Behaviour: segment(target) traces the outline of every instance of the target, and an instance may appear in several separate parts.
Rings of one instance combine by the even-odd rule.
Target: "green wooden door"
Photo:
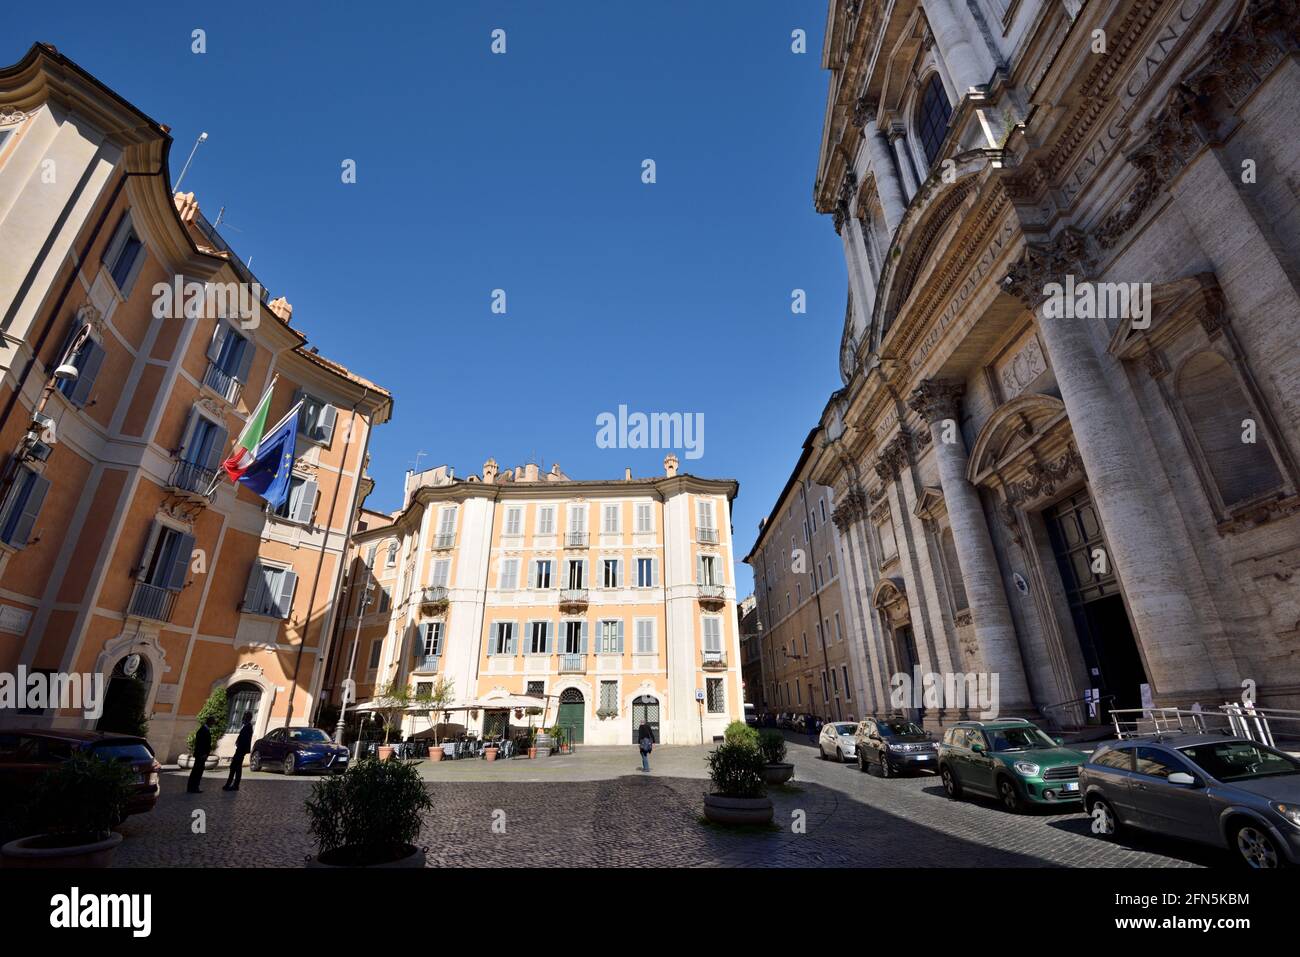
[[[585,708],[585,701],[580,691],[576,689],[566,689],[561,695],[556,724],[567,730],[570,740],[577,745],[583,743]]]

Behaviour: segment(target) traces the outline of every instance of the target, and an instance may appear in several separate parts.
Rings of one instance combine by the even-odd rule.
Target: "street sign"
[[[702,689],[696,689],[695,694],[695,700],[698,702],[703,702],[705,699],[705,691]]]

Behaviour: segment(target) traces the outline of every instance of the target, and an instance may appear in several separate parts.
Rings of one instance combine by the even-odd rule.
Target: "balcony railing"
[[[183,461],[177,461],[167,482],[167,488],[198,498],[210,500],[217,471],[205,468],[197,464]]]
[[[697,527],[697,539],[699,543],[718,544],[718,529],[712,527]]]
[[[203,379],[203,384],[214,391],[228,402],[233,403],[237,402],[242,390],[242,383],[232,375],[223,370],[214,363],[210,361]]]
[[[718,671],[727,669],[727,663],[725,653],[718,651],[714,651],[704,650],[702,657],[702,669],[708,671]]]
[[[561,654],[559,658],[559,674],[582,674],[586,672],[586,656],[581,654]]]
[[[560,590],[559,597],[559,604],[562,606],[586,606],[589,600],[588,595],[588,590],[585,588],[568,588]]]
[[[414,662],[413,672],[418,673],[435,673],[438,669],[440,656],[436,655],[417,655]]]
[[[699,593],[698,597],[700,602],[707,605],[719,605],[725,602],[725,591],[724,586],[709,584],[702,584],[698,586],[699,588]]]
[[[454,545],[455,538],[454,533],[450,534],[439,534],[434,537],[433,548],[437,550],[442,550],[451,549]]]
[[[565,548],[584,548],[588,546],[589,536],[587,532],[568,531],[565,537]]]
[[[136,582],[130,601],[128,613],[132,616],[163,622],[170,622],[177,593],[162,587],[143,582]]]
[[[432,606],[445,605],[448,600],[448,589],[443,586],[426,586],[415,593],[415,600],[417,604],[424,606]]]

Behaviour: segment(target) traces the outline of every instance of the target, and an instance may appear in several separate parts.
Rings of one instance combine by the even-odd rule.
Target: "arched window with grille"
[[[1231,508],[1276,490],[1283,484],[1282,474],[1265,438],[1262,426],[1227,359],[1214,351],[1202,351],[1189,358],[1178,371],[1176,385],[1178,397],[1203,461],[1225,507]],[[1253,441],[1245,441],[1248,420],[1254,422]]]
[[[915,127],[926,159],[927,167],[932,166],[937,158],[947,133],[948,122],[952,108],[938,74],[932,73],[925,85],[916,114]]]
[[[263,690],[251,682],[241,682],[230,686],[227,690],[228,716],[224,732],[229,733],[237,733],[242,726],[242,721],[244,713],[250,713],[255,724]]]

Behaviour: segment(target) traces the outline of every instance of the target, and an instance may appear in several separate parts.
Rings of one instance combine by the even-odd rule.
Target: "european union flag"
[[[301,401],[274,427],[263,436],[256,449],[253,462],[237,480],[263,498],[274,508],[280,508],[288,498],[293,467],[296,455],[296,437]]]

